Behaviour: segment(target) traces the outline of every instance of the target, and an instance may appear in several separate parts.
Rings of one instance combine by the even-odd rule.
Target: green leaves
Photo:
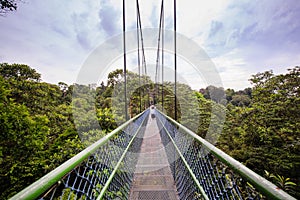
[[[2,192],[0,198],[5,198],[11,195],[29,183],[34,181],[36,176],[40,176],[43,174],[41,166],[44,162],[44,161],[37,159],[41,157],[41,153],[44,149],[47,135],[49,134],[49,127],[47,126],[48,120],[46,116],[30,116],[30,115],[25,105],[16,105],[10,98],[2,98],[6,100],[0,102],[0,134],[1,157],[0,168],[0,188]]]
[[[0,75],[5,78],[8,79],[14,79],[18,81],[22,80],[26,80],[39,81],[41,77],[41,75],[27,65],[21,64],[13,64],[3,63],[1,64],[0,65]]]
[[[251,103],[246,107],[235,107],[239,106],[235,101],[233,95],[231,102],[234,106],[229,104],[227,107],[229,111],[223,132],[218,144],[219,147],[258,173],[263,174],[265,169],[273,174],[283,174],[284,176],[272,175],[271,180],[285,190],[291,190],[290,186],[294,183],[300,183],[299,175],[300,167],[300,157],[299,153],[300,145],[300,92],[299,88],[300,78],[300,68],[296,67],[289,70],[287,74],[274,75],[272,71],[257,74],[252,76],[251,80],[253,87],[251,96]],[[296,194],[291,191],[295,196],[300,197],[299,188]],[[291,179],[284,178],[291,177]]]
[[[72,113],[67,101],[65,105],[63,91],[58,86],[39,82],[40,76],[35,70],[26,65],[14,64],[11,65],[4,63],[0,65],[0,125],[0,188],[1,192],[0,199],[6,199],[33,182],[75,154],[79,152],[82,148],[79,138],[72,121]]]
[[[119,122],[124,121],[124,86],[122,70],[117,70],[109,74],[107,85],[102,84],[98,87],[74,84],[70,86],[62,82],[57,85],[39,82],[41,76],[35,70],[26,65],[2,63],[0,67],[0,187],[1,192],[0,199],[7,198],[31,183],[80,151],[84,146],[90,144],[115,128]],[[270,71],[254,75],[251,80],[253,87],[237,92],[231,89],[224,91],[220,88],[211,86],[198,92],[193,91],[188,85],[178,83],[178,120],[201,136],[206,137],[209,129],[211,133],[208,139],[215,140],[222,127],[222,115],[226,109],[227,119],[217,145],[222,149],[257,172],[263,174],[265,170],[270,171],[268,177],[281,188],[293,192],[298,189],[293,186],[300,183],[299,175],[300,167],[300,105],[300,93],[299,84],[300,68],[296,67],[289,70],[287,74],[275,75]],[[127,72],[129,113],[133,116],[140,112],[140,106],[143,110],[148,107],[150,102],[161,102],[164,96],[164,110],[169,116],[174,117],[174,83],[166,82],[162,85],[156,85],[146,76],[141,77],[143,87],[137,88],[140,79],[136,73]],[[122,196],[122,191],[114,191],[111,196]],[[66,189],[65,196],[77,196]],[[300,197],[299,190],[294,195]],[[285,176],[273,175],[270,174],[282,174]],[[225,107],[226,100],[230,103]],[[158,104],[160,110],[162,105]],[[80,139],[84,140],[83,144]]]
[[[286,191],[293,191],[297,185],[296,183],[292,182],[290,178],[287,178],[283,176],[276,174],[278,175],[275,175],[271,173],[269,173],[266,169],[265,172],[265,177],[268,179],[274,180],[272,181],[280,188]]]

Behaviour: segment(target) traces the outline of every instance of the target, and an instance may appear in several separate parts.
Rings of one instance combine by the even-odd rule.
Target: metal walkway
[[[166,152],[162,143],[161,138],[157,124],[156,119],[149,118],[141,146],[141,148],[132,185],[129,198],[131,200],[175,200],[179,199],[177,193],[174,180],[172,176],[171,170],[168,161]]]

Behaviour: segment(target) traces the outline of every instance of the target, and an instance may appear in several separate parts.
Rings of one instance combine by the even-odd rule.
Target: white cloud
[[[277,71],[296,65],[300,54],[299,36],[300,32],[300,5],[297,0],[251,1],[216,0],[206,1],[186,0],[177,2],[177,32],[191,38],[204,48],[216,63],[225,87],[230,87],[234,88],[247,86],[250,75],[259,71],[265,71],[271,68]],[[1,30],[0,35],[0,62],[10,62],[27,63],[42,73],[44,80],[54,82],[65,80],[72,80],[76,79],[76,73],[90,53],[102,42],[109,38],[111,34],[117,34],[122,32],[122,1],[116,0],[95,1],[81,0],[64,1],[58,0],[46,1],[32,0],[27,3],[19,5],[18,11],[0,19]],[[158,26],[161,0],[139,1],[143,27],[149,27]],[[136,0],[127,0],[126,5],[126,29],[130,30],[136,28]],[[173,1],[165,1],[165,13],[166,27],[173,29]],[[187,73],[188,80],[195,80]],[[149,55],[150,64],[153,58]]]
[[[212,59],[216,66],[223,83],[225,89],[226,88],[232,88],[236,90],[239,89],[243,89],[247,87],[250,87],[250,84],[248,80],[253,72],[251,68],[247,68],[247,63],[241,58],[240,53],[238,49],[235,49],[225,54],[218,57]]]
[[[188,0],[183,1],[177,1],[177,17],[178,31],[188,37],[193,37],[197,35],[201,32],[205,32],[209,29],[210,23],[213,20],[224,10],[231,1],[232,0],[220,0],[202,1]]]
[[[100,43],[104,38],[104,32],[99,29],[99,22],[98,11],[100,5],[98,1],[68,1],[63,3],[59,0],[47,1],[38,1],[34,0],[24,4],[20,3],[18,11],[4,18],[0,18],[0,22],[3,29],[0,33],[1,39],[0,62],[19,63],[25,63],[35,68],[38,72],[42,73],[42,78],[46,81],[52,82],[65,81],[71,83],[76,79],[76,72],[92,49]]]

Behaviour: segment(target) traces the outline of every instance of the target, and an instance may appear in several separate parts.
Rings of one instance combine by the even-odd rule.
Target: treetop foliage
[[[13,64],[3,63],[1,64],[0,65],[0,75],[5,78],[8,79],[13,79],[17,81],[28,80],[36,81],[40,81],[41,77],[41,75],[40,74],[36,72],[36,70],[31,68],[28,66],[24,64]]]
[[[87,145],[92,143],[117,127],[119,122],[124,121],[124,88],[123,71],[119,69],[110,73],[106,85],[103,81],[99,86],[74,84],[70,85],[59,81],[58,85],[40,82],[41,75],[29,66],[21,64],[13,64],[1,63],[0,68],[0,189],[0,199],[7,199],[79,152]],[[300,67],[294,67],[285,74],[276,75],[271,71],[256,74],[252,76],[251,81],[253,87],[238,91],[210,86],[195,92],[185,84],[178,83],[178,121],[209,141],[217,140],[217,146],[251,169],[267,178],[296,197],[300,199],[300,190],[294,186],[300,184],[300,106],[299,88],[300,78]],[[132,72],[127,72],[128,78],[128,111],[130,116],[134,116],[154,103],[169,116],[174,117],[174,83],[166,82],[162,85],[153,83],[148,76],[141,77],[142,87],[137,87],[140,81],[138,75]],[[226,110],[226,122],[222,123],[222,115]],[[164,105],[159,104],[164,97]]]

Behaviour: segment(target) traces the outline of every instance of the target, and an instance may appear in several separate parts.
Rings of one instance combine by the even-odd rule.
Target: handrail
[[[184,164],[188,170],[191,176],[195,182],[195,183],[201,192],[203,196],[203,197],[205,200],[209,200],[209,199],[205,193],[204,190],[200,184],[198,179],[197,179],[195,174],[194,174],[192,170],[188,164],[188,163],[180,151],[170,134],[166,127],[164,125],[160,118],[157,118],[161,121],[160,122],[165,130],[169,138],[173,144],[179,156],[182,160]]]
[[[244,165],[233,158],[224,152],[208,142],[204,139],[199,136],[195,133],[184,126],[180,124],[170,117],[159,111],[159,112],[179,128],[188,134],[199,142],[207,149],[217,158],[230,167],[233,171],[237,172],[240,176],[244,178],[257,188],[261,193],[265,195],[269,198],[271,199],[284,200],[282,199],[289,200],[296,200],[296,199],[272,183],[251,170]]]
[[[13,196],[10,200],[15,200],[36,199],[45,192],[52,186],[56,183],[63,177],[70,172],[98,149],[102,146],[107,143],[109,139],[113,137],[132,122],[146,112],[149,109],[147,109],[141,113],[133,118],[124,123],[120,126],[108,134],[89,146],[79,153],[65,162],[61,165],[41,178],[24,189],[20,192]]]
[[[107,181],[100,193],[100,194],[97,199],[97,200],[101,200],[103,197],[105,193],[108,188],[108,187],[112,181],[113,178],[120,166],[128,151],[131,146],[131,145],[136,138],[136,137],[140,130],[143,125],[146,118],[144,118],[144,119],[140,126],[137,130],[136,132],[133,136],[128,145],[124,151],[120,159],[116,165],[113,171]]]

